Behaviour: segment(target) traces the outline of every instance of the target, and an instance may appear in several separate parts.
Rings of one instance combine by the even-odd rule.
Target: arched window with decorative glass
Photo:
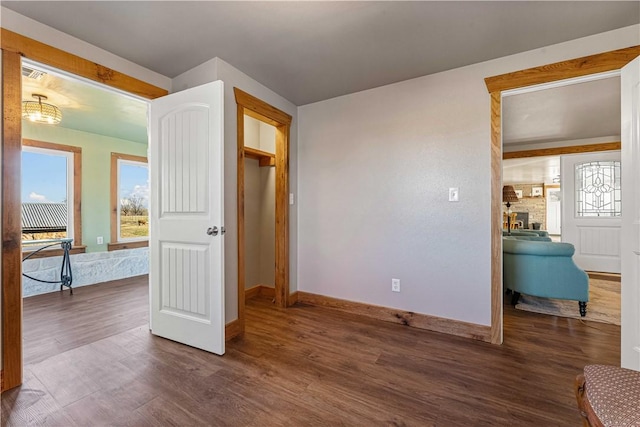
[[[576,187],[576,217],[614,217],[621,216],[621,161],[593,161],[575,165]]]

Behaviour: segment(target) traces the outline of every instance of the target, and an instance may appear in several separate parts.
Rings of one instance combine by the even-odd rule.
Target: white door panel
[[[623,215],[623,228],[621,254],[622,267],[621,300],[621,366],[627,368],[640,371],[640,215],[640,152],[640,58],[637,58],[622,69],[621,78],[621,101],[622,163],[623,201],[622,205]]]
[[[558,188],[547,188],[547,231],[552,235],[561,235],[561,190]]]
[[[620,273],[621,269],[620,264],[620,229],[622,221],[620,216],[582,216],[577,213],[576,195],[578,190],[576,180],[576,166],[589,162],[620,161],[621,155],[619,151],[604,152],[562,156],[561,160],[562,190],[562,241],[572,243],[575,247],[574,262],[584,270],[603,272]],[[604,184],[601,188],[606,189],[607,183],[598,181],[600,177],[596,175],[593,186],[596,191],[599,184]],[[626,203],[622,200],[622,206]]]
[[[223,84],[218,81],[153,100],[150,110],[150,180],[152,197],[150,253],[151,327],[153,334],[218,354],[224,354],[224,300],[222,188]],[[214,235],[207,232],[215,227],[218,232]]]

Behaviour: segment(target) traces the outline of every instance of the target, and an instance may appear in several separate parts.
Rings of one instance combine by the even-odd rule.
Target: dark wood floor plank
[[[580,420],[572,390],[573,379],[586,363],[620,364],[620,330],[619,326],[527,313],[505,306],[505,344],[500,346],[363,318],[325,308],[300,305],[285,309],[276,308],[268,297],[256,297],[246,305],[246,334],[227,343],[226,355],[221,357],[151,335],[148,326],[148,280],[146,276],[76,289],[73,297],[66,292],[25,298],[24,307],[26,376],[23,387],[2,394],[2,426],[112,426],[214,425],[219,426],[503,426],[579,426]]]

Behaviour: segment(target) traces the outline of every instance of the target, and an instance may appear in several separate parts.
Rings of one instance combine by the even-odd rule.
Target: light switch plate
[[[449,201],[451,202],[455,202],[459,201],[459,188],[457,187],[451,187],[453,188],[449,188]]]
[[[294,205],[294,195],[295,194],[291,193],[289,195],[289,203],[290,205]]]

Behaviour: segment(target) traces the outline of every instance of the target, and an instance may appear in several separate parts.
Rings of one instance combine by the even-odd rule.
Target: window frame
[[[124,239],[120,238],[119,199],[119,166],[122,161],[127,162],[144,163],[148,166],[148,157],[112,152],[111,157],[110,190],[111,210],[110,232],[111,236],[110,242],[107,246],[108,251],[137,248],[142,247],[148,247],[149,236],[137,238]]]
[[[58,151],[63,153],[74,163],[67,170],[68,177],[73,177],[67,184],[68,189],[67,194],[68,218],[71,218],[72,227],[68,226],[68,230],[70,229],[73,240],[72,253],[83,253],[86,247],[82,243],[82,218],[81,214],[82,174],[82,151],[81,147],[72,146],[61,144],[29,139],[22,139],[22,147],[21,151],[26,147],[37,149],[31,151]],[[43,251],[39,257],[53,256],[57,256],[61,250],[52,249]],[[31,253],[39,248],[36,246],[22,247],[23,254]],[[71,196],[73,202],[70,204],[68,200]],[[68,190],[70,186],[72,191]]]

